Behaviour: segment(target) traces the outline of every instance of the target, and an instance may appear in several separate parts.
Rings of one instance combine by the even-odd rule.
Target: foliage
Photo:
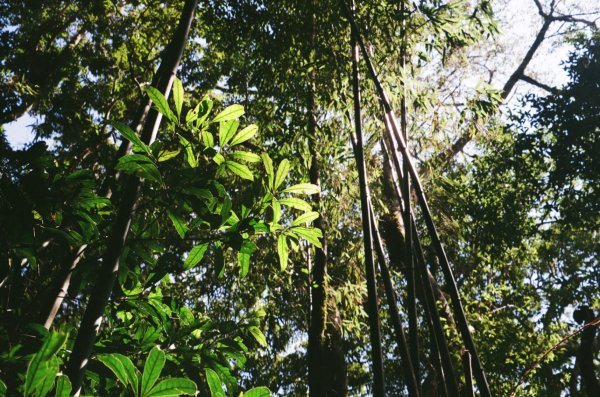
[[[348,394],[369,395],[371,383],[358,183],[349,140],[350,31],[337,1],[211,1],[203,3],[178,74],[186,84],[175,78],[171,99],[148,84],[183,3],[141,2],[0,2],[1,122],[14,121],[27,111],[39,119],[34,127],[38,140],[22,150],[13,150],[0,132],[0,394],[68,395],[71,384],[62,372],[94,282],[129,177],[144,179],[112,295],[86,376],[84,392],[95,395],[175,395],[250,396],[307,394],[306,351],[314,248],[327,242],[327,310],[331,314],[326,333],[337,327],[343,337],[339,347],[348,368]],[[566,66],[571,81],[554,95],[528,97],[508,122],[496,114],[502,99],[498,91],[472,74],[483,47],[500,52],[492,37],[497,31],[490,1],[408,1],[403,15],[397,1],[360,1],[355,12],[394,107],[407,95],[410,145],[424,178],[425,188],[456,275],[480,353],[496,395],[506,395],[539,355],[569,331],[568,314],[580,302],[598,308],[598,161],[598,38],[581,37]],[[395,209],[386,191],[379,102],[369,81],[361,81],[367,167],[374,206],[379,220],[394,219]],[[522,395],[581,394],[573,364],[575,341],[554,352],[530,377]],[[164,120],[156,142],[144,143],[130,125],[141,97],[149,97]],[[388,395],[406,394],[388,316],[382,313]],[[424,390],[436,383],[426,320],[419,318]],[[448,145],[464,132],[477,137],[467,153],[454,161],[438,161]],[[462,373],[459,336],[441,298],[439,303],[458,374]],[[406,302],[406,266],[400,261],[391,265],[400,305]],[[67,296],[49,332],[42,328],[55,296]],[[426,255],[443,298],[446,289],[425,237]],[[315,162],[321,170],[319,187],[308,183]],[[405,44],[409,54],[409,67],[402,69],[399,50]],[[131,142],[132,152],[117,158],[118,143]],[[390,259],[403,249],[401,242],[387,247]],[[308,129],[309,112],[316,116],[316,132]],[[312,37],[306,29],[312,17],[317,28]],[[64,293],[59,290],[67,276],[72,280]],[[319,209],[310,198],[320,192]],[[308,95],[314,95],[314,108],[309,110]],[[322,219],[323,232],[311,225]],[[113,196],[104,195],[105,180]]]

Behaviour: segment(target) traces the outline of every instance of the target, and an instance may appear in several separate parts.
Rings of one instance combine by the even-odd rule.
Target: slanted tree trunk
[[[143,181],[133,175],[126,180],[120,203],[98,274],[97,280],[87,305],[67,367],[67,373],[71,381],[75,396],[80,394],[84,372],[94,345],[99,328],[102,322],[104,310],[109,300],[119,268],[119,262],[136,208],[138,197]],[[165,60],[175,60],[175,64],[178,65],[183,53],[184,46],[187,41],[198,0],[186,0],[177,29],[165,55]],[[160,115],[152,111],[144,126],[141,138],[146,144],[151,144],[156,134],[155,124],[160,123]],[[171,75],[169,81],[175,76]]]

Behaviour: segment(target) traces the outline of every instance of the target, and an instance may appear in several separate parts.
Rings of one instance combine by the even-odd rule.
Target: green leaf
[[[240,277],[243,278],[246,276],[249,270],[250,260],[250,255],[246,253],[240,252],[238,254],[238,263],[240,267]]]
[[[247,274],[249,269],[251,255],[255,252],[257,248],[256,244],[251,241],[246,240],[243,243],[238,254],[238,262],[240,266],[240,277],[244,278]]]
[[[257,125],[251,124],[240,131],[231,141],[230,146],[234,146],[244,142],[253,138],[256,134],[258,130],[258,129]]]
[[[234,151],[231,155],[234,159],[246,161],[251,163],[260,162],[261,160],[260,156],[250,152],[240,151]]]
[[[170,211],[166,211],[175,229],[182,239],[186,237],[185,236],[188,230],[189,230],[187,225],[186,224],[184,219],[180,216]]]
[[[242,164],[228,160],[224,162],[225,166],[234,173],[244,179],[250,180],[254,180],[253,174],[252,173],[248,167]]]
[[[278,167],[274,182],[273,190],[277,190],[277,189],[283,182],[289,173],[290,167],[289,160],[285,159],[280,162],[280,163]]]
[[[130,358],[118,353],[111,354],[120,361],[124,369],[127,376],[127,379],[131,387],[135,392],[136,397],[139,392],[139,379],[141,375],[137,369],[134,365]]]
[[[195,383],[189,379],[183,378],[169,378],[159,382],[145,397],[164,397],[186,395],[195,395],[197,391],[197,388]]]
[[[281,216],[281,206],[279,202],[273,198],[272,203],[273,214],[273,218],[272,222],[275,223],[279,223]]]
[[[285,271],[287,267],[288,261],[288,255],[289,249],[287,243],[287,241],[285,235],[281,234],[280,234],[278,238],[278,243],[277,247],[280,264],[280,267],[281,271]]]
[[[220,212],[221,220],[221,225],[223,224],[230,218],[231,214],[232,203],[230,198],[226,195],[222,204]]]
[[[200,110],[198,118],[196,122],[197,126],[200,126],[206,119],[210,113],[212,109],[214,104],[212,100],[209,99],[205,96],[201,102],[200,106]]]
[[[320,191],[319,187],[313,184],[307,183],[300,183],[302,184],[297,184],[289,187],[283,190],[284,193],[286,193],[301,194],[299,193],[310,195],[319,193]]]
[[[216,153],[213,158],[213,160],[216,164],[221,165],[225,162],[225,159],[221,153]]]
[[[7,387],[5,383],[1,380],[0,381],[0,396],[6,396],[7,391]]]
[[[221,381],[217,373],[213,370],[207,367],[205,370],[207,381],[210,391],[212,397],[225,397],[225,394],[222,388]]]
[[[44,363],[46,367],[45,376],[40,379],[35,385],[35,397],[43,397],[47,395],[53,388],[56,377],[59,370],[59,362],[56,357],[52,357],[52,358]]]
[[[46,378],[50,377],[53,383],[58,371],[58,367],[50,364],[55,355],[62,347],[66,341],[68,335],[53,332],[48,336],[47,336],[41,348],[33,357],[28,366],[25,379],[24,395],[28,395],[44,386]],[[54,369],[57,371],[53,373]]]
[[[257,387],[249,390],[243,393],[242,397],[271,397],[271,393],[269,389],[267,387],[261,386],[263,387]]]
[[[119,381],[120,381],[126,388],[129,382],[127,372],[125,369],[123,364],[120,359],[115,356],[115,354],[102,354],[97,356],[98,360],[102,362],[106,366],[114,373]]]
[[[214,259],[215,269],[216,274],[219,279],[223,277],[225,268],[224,252],[221,246],[216,244],[221,244],[218,242],[214,244],[216,245],[215,251],[215,255]]]
[[[131,154],[120,158],[117,164],[116,168],[125,171],[126,173],[133,174],[139,177],[160,183],[162,180],[160,173],[158,169],[151,159],[143,155]]]
[[[321,242],[319,240],[322,236],[321,230],[316,228],[309,228],[297,226],[291,229],[291,231],[298,235],[317,247],[322,248]]]
[[[237,130],[239,126],[239,120],[230,120],[228,121],[224,121],[220,123],[219,128],[219,142],[221,147],[224,147],[230,140],[233,136]]]
[[[63,375],[57,378],[55,397],[69,397],[71,393],[72,387],[71,383],[68,377],[64,375]]]
[[[292,197],[290,198],[283,198],[279,200],[280,203],[289,207],[295,208],[304,211],[311,211],[312,209],[311,205],[307,202],[301,199]]]
[[[187,257],[184,263],[184,270],[188,270],[196,266],[202,259],[204,255],[208,248],[208,243],[203,243],[192,248]]]
[[[178,150],[172,151],[163,151],[159,152],[158,157],[158,162],[163,162],[171,159],[177,156],[180,152],[179,148]]]
[[[212,121],[214,123],[231,120],[238,118],[244,114],[244,110],[243,106],[238,104],[233,105],[229,106],[219,113]]]
[[[189,141],[185,138],[179,134],[179,138],[180,142],[185,149],[186,153],[186,159],[191,168],[195,168],[198,167],[198,160],[195,154],[194,153],[193,148]]]
[[[301,215],[292,222],[292,226],[298,226],[307,223],[311,222],[319,217],[319,213],[317,212],[307,212]]]
[[[201,138],[203,143],[205,147],[210,148],[214,147],[214,138],[212,134],[208,131],[202,131],[201,134]]]
[[[267,346],[267,342],[265,337],[261,330],[257,327],[256,326],[252,326],[248,328],[249,331],[257,341],[262,347],[266,347]]]
[[[271,159],[267,153],[262,153],[261,156],[264,166],[265,166],[265,170],[267,174],[270,188],[273,185],[274,177],[274,169],[273,164]]]
[[[122,136],[128,140],[133,144],[141,149],[149,155],[151,155],[151,150],[149,146],[142,142],[137,133],[132,130],[129,126],[123,123],[116,121],[110,121],[109,124],[115,128]]]
[[[178,120],[179,119],[180,119],[182,107],[183,106],[184,94],[183,86],[181,81],[179,78],[175,77],[173,84],[173,98],[175,105]]]
[[[176,118],[175,116],[169,107],[167,102],[164,96],[160,91],[153,87],[146,87],[146,92],[154,104],[158,112],[165,116],[169,121],[175,122]]]
[[[198,119],[198,115],[200,108],[200,103],[198,103],[195,108],[188,111],[186,115],[186,124],[190,124]]]
[[[141,396],[146,396],[151,389],[158,378],[164,366],[165,362],[165,353],[161,351],[158,347],[154,347],[150,352],[144,366],[144,370],[142,375],[141,392]]]

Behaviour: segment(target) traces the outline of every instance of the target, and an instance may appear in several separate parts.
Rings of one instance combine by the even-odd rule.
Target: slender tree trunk
[[[309,393],[310,397],[337,396],[347,396],[347,377],[346,366],[342,342],[342,328],[341,319],[335,301],[329,297],[329,287],[327,277],[327,247],[326,222],[320,209],[322,199],[320,193],[314,197],[314,205],[321,212],[321,216],[315,221],[314,226],[322,231],[323,236],[321,240],[322,248],[315,248],[315,254],[313,259],[311,277],[311,310],[308,337],[308,377]],[[307,126],[310,142],[311,166],[309,172],[310,182],[320,187],[321,181],[320,155],[318,151],[319,141],[317,136],[316,101],[316,69],[314,68],[309,74],[309,84],[307,96]],[[307,58],[314,64],[315,58],[314,52],[316,37],[316,19],[314,2],[309,2],[306,9],[307,13],[306,25],[307,29]]]
[[[64,300],[67,295],[73,273],[77,268],[89,245],[85,244],[75,250],[70,260],[62,272],[60,281],[51,288],[52,294],[49,298],[49,303],[41,312],[42,317],[40,320],[46,329],[50,329],[59,310]],[[165,51],[160,65],[154,76],[151,86],[156,88],[168,98],[174,76],[181,58],[177,55],[179,43],[171,41]],[[120,173],[115,167],[119,159],[130,152],[132,145],[129,141],[124,139],[118,150],[114,160],[109,167],[98,193],[100,197],[111,198],[113,186],[119,181]],[[140,135],[145,122],[151,110],[151,100],[145,95],[141,100],[134,119],[131,123],[131,128]],[[161,120],[153,115],[154,122],[151,135],[155,135]]]
[[[119,267],[119,261],[131,224],[142,182],[139,178],[132,176],[127,179],[118,210],[102,261],[97,281],[87,305],[67,367],[67,372],[71,380],[75,396],[80,394],[84,372],[96,339],[103,317],[104,310],[110,297]],[[178,26],[173,38],[172,43],[165,54],[165,59],[172,59],[178,65],[193,22],[197,0],[186,0]],[[155,124],[159,122],[161,116],[153,111],[145,124],[141,138],[146,144],[151,144],[156,134]],[[168,80],[172,80],[172,74]]]
[[[352,28],[352,60],[354,117],[356,140],[355,157],[359,180],[364,251],[365,272],[368,296],[367,306],[368,310],[371,348],[373,379],[373,396],[378,397],[385,397],[385,386],[379,317],[376,277],[373,255],[373,231],[371,227],[371,214],[369,208],[370,202],[366,167],[363,150],[359,70],[358,66],[359,50],[356,40],[356,31]],[[354,13],[354,3],[352,12]]]

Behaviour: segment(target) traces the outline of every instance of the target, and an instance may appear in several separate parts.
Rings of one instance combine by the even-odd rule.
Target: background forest
[[[355,1],[355,7],[338,0],[32,1],[0,1],[0,395],[238,396],[600,396],[598,344],[595,338],[600,307],[600,59],[600,5],[577,0],[446,0]],[[421,183],[409,186],[407,159],[387,132],[391,124],[399,124]],[[452,271],[449,277],[419,199],[421,185]],[[32,141],[15,145],[14,127],[31,119]],[[370,73],[369,60],[398,119],[383,117],[388,108]],[[547,67],[563,55],[562,72]],[[471,334],[478,351],[468,347],[464,334]]]

